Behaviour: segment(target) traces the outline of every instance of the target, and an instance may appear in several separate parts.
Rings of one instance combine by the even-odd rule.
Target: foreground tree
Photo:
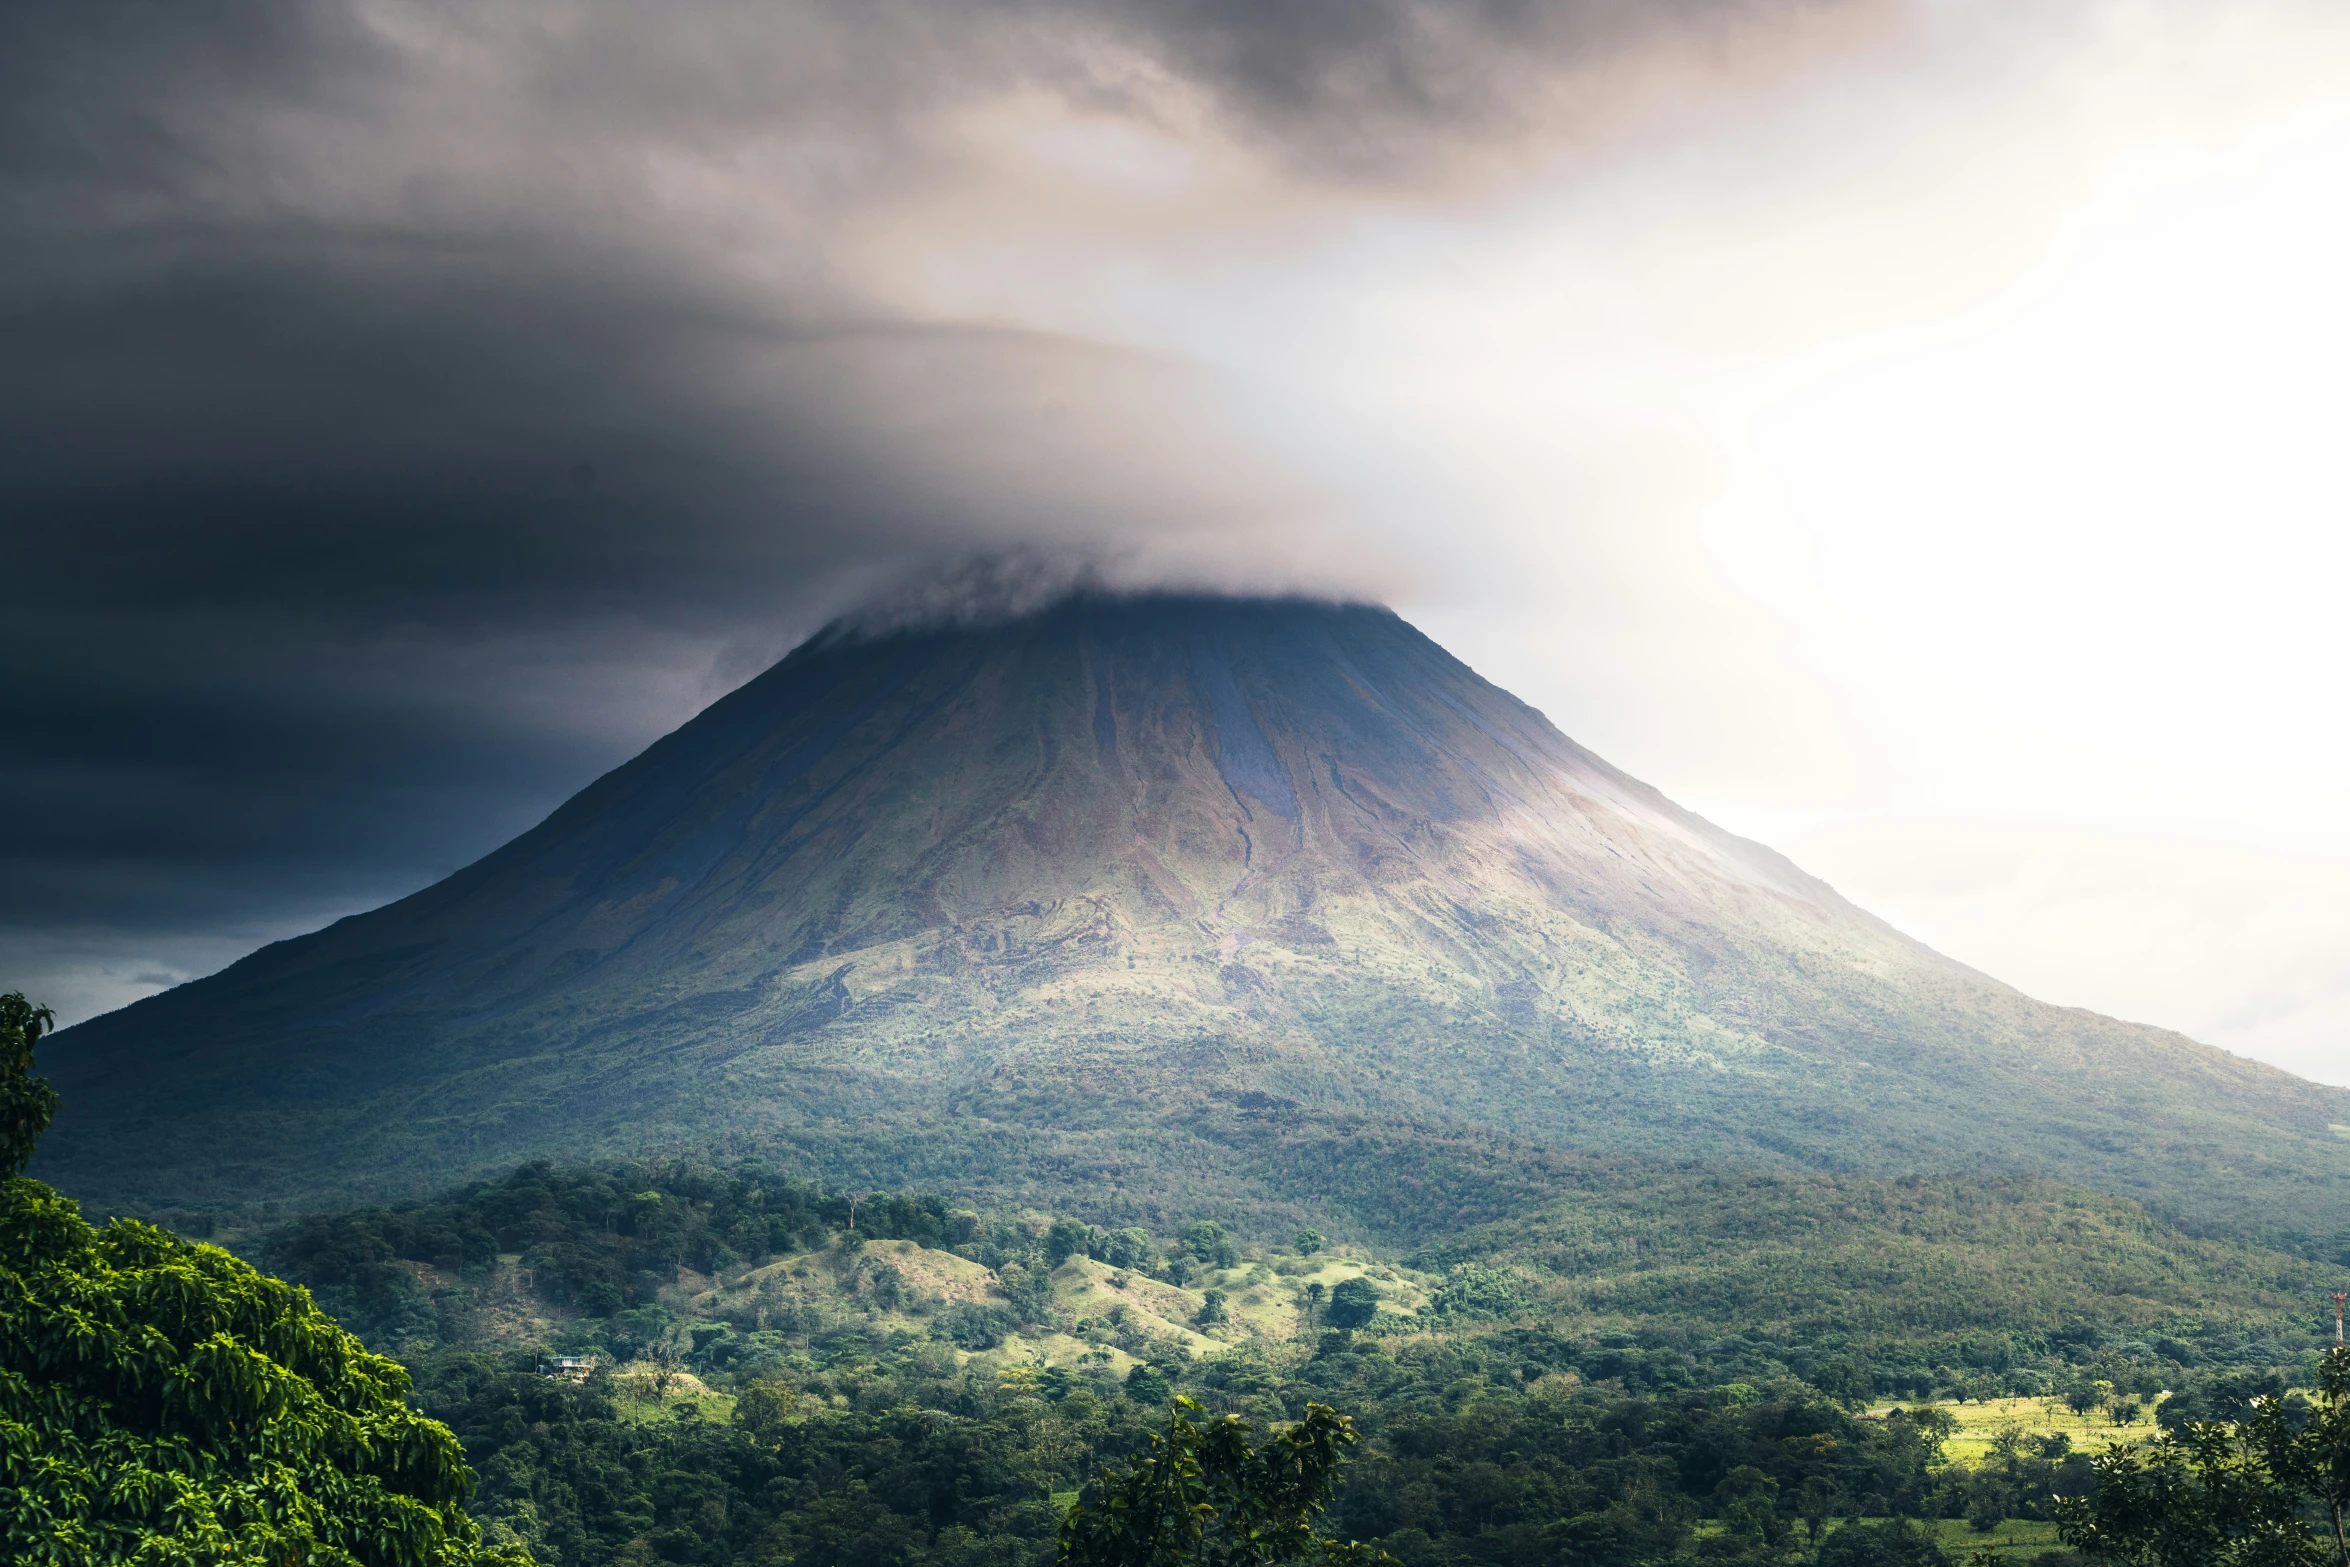
[[[2113,1450],[2095,1460],[2097,1486],[2091,1496],[2058,1499],[2059,1529],[2066,1543],[2087,1555],[2147,1567],[2350,1567],[2350,1351],[2335,1348],[2323,1361],[2315,1404],[2271,1396],[2256,1398],[2244,1418],[2231,1422],[2190,1421],[2156,1441]]]
[[[525,1554],[485,1549],[461,1505],[474,1481],[453,1433],[407,1408],[408,1376],[397,1363],[372,1354],[315,1307],[307,1292],[264,1275],[223,1251],[130,1219],[93,1229],[70,1200],[21,1174],[59,1102],[52,1087],[31,1073],[34,1045],[52,1017],[12,993],[0,998],[0,1541],[10,1562],[56,1564],[267,1564],[278,1567],[526,1567]]]
[[[1131,1467],[1105,1472],[1064,1522],[1060,1538],[1062,1567],[1263,1567],[1311,1559],[1345,1567],[1391,1562],[1383,1553],[1316,1535],[1315,1526],[1326,1507],[1346,1449],[1358,1439],[1349,1419],[1315,1403],[1298,1424],[1253,1444],[1245,1422],[1232,1415],[1201,1425],[1190,1418],[1201,1406],[1179,1397],[1168,1428]]]

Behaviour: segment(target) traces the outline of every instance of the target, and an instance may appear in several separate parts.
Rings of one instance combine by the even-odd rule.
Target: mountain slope
[[[1147,1183],[1236,1157],[1206,1105],[1280,1110],[1314,1138],[1352,1118],[1560,1147],[1855,1169],[1986,1168],[2051,1173],[2142,1198],[2193,1223],[2308,1235],[2350,1188],[2350,1097],[2161,1032],[2038,1003],[1899,936],[1769,850],[1726,834],[1589,754],[1385,610],[1300,602],[1175,598],[1073,601],[1006,626],[819,639],[584,791],[532,832],[434,887],[61,1035],[49,1058],[68,1107],[44,1155],[52,1177],[105,1201],[196,1204],[413,1188],[531,1153],[650,1147],[796,1145],[842,1174],[1026,1185]],[[1347,1199],[1338,1177],[1278,1154],[1262,1165],[1284,1199]]]

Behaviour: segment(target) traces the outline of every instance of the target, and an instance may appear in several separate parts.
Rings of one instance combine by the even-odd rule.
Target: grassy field
[[[1939,1545],[1956,1561],[1963,1562],[1979,1553],[1988,1552],[2005,1567],[2019,1567],[2041,1552],[2063,1549],[2053,1521],[2009,1520],[1987,1533],[1979,1532],[1962,1519],[1922,1520]],[[1703,1539],[1721,1534],[1723,1526],[1716,1520],[1702,1520],[1693,1527],[1696,1537]],[[1871,1524],[1885,1521],[1880,1519],[1867,1519]]]
[[[2053,1522],[2009,1520],[1987,1534],[1978,1532],[1962,1519],[1929,1520],[1927,1527],[1936,1531],[1939,1545],[1956,1560],[1963,1561],[1979,1552],[1988,1552],[2003,1563],[2023,1564],[2041,1552],[2063,1549]]]
[[[734,1395],[714,1391],[690,1373],[672,1371],[664,1386],[657,1367],[644,1361],[631,1361],[614,1369],[614,1402],[620,1421],[626,1424],[647,1424],[671,1421],[686,1415],[722,1424],[731,1421],[736,1403]]]
[[[1283,1255],[1201,1274],[1182,1287],[1078,1255],[1065,1260],[1051,1275],[1052,1301],[1075,1332],[1018,1328],[991,1355],[1013,1363],[1104,1364],[1121,1376],[1138,1360],[1132,1349],[1143,1340],[1181,1350],[1190,1359],[1208,1359],[1251,1339],[1285,1343],[1303,1333],[1306,1290],[1318,1283],[1325,1296],[1348,1278],[1368,1277],[1380,1294],[1382,1309],[1408,1316],[1426,1303],[1435,1280],[1346,1249],[1309,1257]],[[831,1251],[792,1254],[722,1279],[681,1270],[682,1284],[662,1297],[686,1318],[709,1320],[766,1301],[770,1307],[813,1307],[887,1331],[924,1335],[935,1312],[960,1303],[1001,1307],[1009,1303],[991,1270],[959,1256],[903,1240],[877,1240],[849,1258]],[[877,1306],[865,1281],[880,1265],[894,1269],[902,1295],[897,1307]],[[1225,1294],[1226,1322],[1202,1325],[1197,1319],[1211,1288]],[[544,1329],[545,1323],[515,1315],[516,1330]]]
[[[2055,1398],[2014,1398],[1934,1405],[1885,1403],[1872,1408],[1868,1414],[1880,1417],[1895,1407],[1937,1407],[1949,1413],[1959,1424],[1944,1448],[1947,1459],[1974,1463],[1986,1456],[2002,1433],[2012,1430],[2026,1436],[2065,1434],[2077,1450],[2095,1451],[2117,1443],[2139,1442],[2157,1433],[2150,1408],[2132,1425],[2117,1428],[2103,1411],[2079,1416]]]

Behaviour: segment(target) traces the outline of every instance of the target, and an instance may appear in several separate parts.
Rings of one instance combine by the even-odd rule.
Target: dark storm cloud
[[[1450,160],[1529,133],[1643,49],[1810,9],[1724,4],[1322,3],[438,5],[353,2],[9,7],[0,29],[0,546],[13,608],[0,651],[0,862],[15,953],[116,953],[120,984],[50,975],[101,1000],[156,978],[142,954],[190,932],[259,934],[413,886],[486,849],[880,581],[920,563],[1006,547],[1111,557],[1194,536],[1200,559],[1278,528],[1301,504],[1217,431],[1211,390],[1183,368],[1043,334],[942,325],[845,265],[833,241],[862,215],[974,181],[965,116],[1020,93],[1165,129],[1199,124],[1298,182],[1425,184]]]

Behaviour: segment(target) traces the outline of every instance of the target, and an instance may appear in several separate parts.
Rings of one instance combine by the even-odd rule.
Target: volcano
[[[2134,1196],[2194,1225],[2314,1235],[2350,1191],[2349,1096],[2157,1030],[2040,1003],[1911,941],[1767,848],[1722,831],[1596,757],[1383,608],[1303,600],[1079,597],[1009,623],[819,636],[484,859],[429,888],[56,1036],[44,1054],[66,1103],[38,1173],[103,1204],[191,1209],[408,1192],[530,1157],[656,1151],[787,1155],[840,1178],[998,1189],[1255,1191],[1302,1210],[1478,1150],[1476,1182],[1574,1155],[1872,1171],[2032,1171]]]

